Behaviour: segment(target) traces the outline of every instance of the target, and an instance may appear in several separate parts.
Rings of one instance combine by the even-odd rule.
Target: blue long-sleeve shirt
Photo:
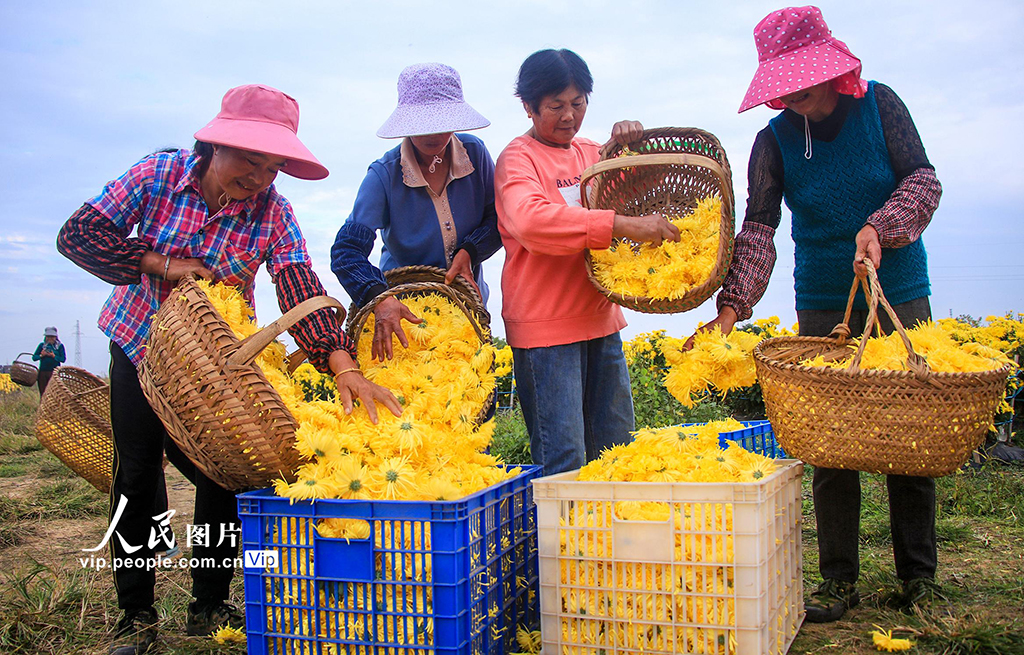
[[[63,344],[59,342],[55,344],[49,344],[45,342],[41,342],[37,347],[32,357],[33,361],[39,361],[39,371],[51,371],[59,366],[66,361],[66,352]],[[42,353],[45,348],[53,353],[54,357],[42,357]]]
[[[357,194],[352,213],[340,229],[331,250],[333,271],[348,294],[358,306],[363,306],[387,287],[383,272],[396,267],[426,265],[447,269],[449,261],[442,232],[446,217],[439,219],[435,203],[423,182],[419,170],[409,170],[408,156],[404,170],[401,144],[371,164]],[[488,290],[483,278],[482,263],[501,247],[494,204],[494,164],[482,140],[469,134],[457,134],[449,150],[452,157],[452,178],[445,189],[456,238],[455,252],[464,249],[471,258],[475,280],[486,303]],[[382,234],[383,246],[379,267],[373,266],[368,259],[378,231]]]

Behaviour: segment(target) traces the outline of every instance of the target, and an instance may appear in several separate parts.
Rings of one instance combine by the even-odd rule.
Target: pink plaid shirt
[[[213,273],[215,280],[239,287],[248,302],[253,305],[254,276],[260,264],[265,261],[273,278],[285,267],[297,264],[310,265],[304,241],[290,205],[272,186],[247,201],[232,201],[214,216],[210,217],[202,196],[196,165],[198,160],[189,149],[147,156],[118,178],[107,184],[101,193],[86,203],[112,222],[125,238],[136,228],[139,240],[155,252],[177,258],[200,258]],[[142,361],[151,318],[174,285],[157,276],[143,275],[138,283],[116,286],[103,307],[98,322],[100,329],[124,350],[136,366]]]

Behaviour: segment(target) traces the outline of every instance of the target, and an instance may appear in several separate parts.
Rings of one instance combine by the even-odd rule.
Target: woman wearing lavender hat
[[[383,138],[403,138],[402,142],[371,164],[358,192],[351,214],[339,231],[332,249],[332,269],[355,304],[364,306],[388,287],[382,271],[404,266],[425,265],[446,269],[448,283],[460,275],[478,289],[485,303],[489,292],[482,275],[482,263],[501,247],[494,204],[492,159],[480,138],[459,132],[487,127],[490,123],[464,101],[460,76],[454,68],[438,63],[413,64],[402,71],[398,81],[398,106],[376,134]],[[374,359],[392,358],[392,334],[405,346],[409,345],[400,321],[419,323],[419,319],[395,297],[381,301],[375,309],[375,331],[372,349]],[[383,246],[379,266],[373,266],[368,259],[378,231],[382,234]]]

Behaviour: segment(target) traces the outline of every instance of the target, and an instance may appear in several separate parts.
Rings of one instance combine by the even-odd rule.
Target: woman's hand
[[[624,120],[616,123],[613,126],[610,139],[601,148],[600,152],[603,157],[615,144],[624,146],[631,142],[638,140],[642,137],[643,127],[639,121]]]
[[[140,268],[142,273],[154,275],[171,282],[176,282],[190,273],[200,278],[207,280],[213,280],[213,272],[206,268],[202,260],[197,258],[175,258],[160,254],[153,251],[148,251],[143,256]]]
[[[867,275],[867,269],[863,262],[865,258],[869,259],[876,269],[880,268],[881,254],[881,247],[877,231],[875,227],[869,224],[863,227],[855,237],[856,251],[854,262],[854,271],[859,278]]]
[[[639,243],[645,242],[660,245],[665,240],[680,241],[680,232],[678,228],[659,214],[652,214],[647,216],[633,217],[621,215],[615,215],[612,234],[614,238],[624,237]]]
[[[382,361],[393,358],[392,334],[396,335],[403,347],[408,347],[408,339],[401,326],[402,319],[414,324],[422,323],[422,319],[414,314],[393,295],[379,302],[374,311],[375,319],[375,328],[372,346],[372,358]]]
[[[716,318],[698,328],[697,332],[711,331],[718,325],[723,335],[729,335],[738,319],[738,316],[734,308],[728,305],[724,305]],[[691,336],[685,343],[682,349],[684,352],[693,348],[695,336]]]
[[[463,277],[481,297],[480,290],[474,279],[471,259],[468,253],[464,250],[459,250],[455,254],[446,274],[445,279],[446,284],[451,285],[455,278],[459,276]]]
[[[347,351],[339,350],[330,354],[329,361],[330,370],[335,373],[335,382],[338,392],[338,397],[342,404],[346,414],[351,414],[355,399],[359,400],[366,409],[373,424],[378,424],[378,417],[376,403],[380,403],[387,408],[396,416],[401,416],[401,407],[394,395],[387,389],[366,379]]]

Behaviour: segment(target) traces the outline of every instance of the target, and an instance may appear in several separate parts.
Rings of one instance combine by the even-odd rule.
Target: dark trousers
[[[55,369],[51,369],[49,370],[39,370],[37,377],[37,384],[40,395],[41,398],[44,393]]]
[[[192,554],[200,565],[191,567],[194,598],[207,603],[227,600],[234,569],[232,560],[238,555],[237,506],[234,492],[224,489],[202,474],[166,435],[164,428],[143,394],[135,367],[119,346],[111,342],[110,388],[111,392],[111,421],[115,445],[110,516],[112,520],[122,495],[128,500],[110,542],[112,558],[152,559],[154,549],[149,545],[151,534],[160,535],[161,529],[153,518],[153,510],[162,506],[160,495],[164,494],[162,462],[165,449],[168,458],[196,487],[193,526],[209,525],[209,546],[194,544]],[[115,566],[113,571],[120,609],[129,610],[150,607],[154,601],[155,571],[146,568]],[[176,539],[184,541],[186,536],[181,523],[172,517],[171,523]],[[165,550],[162,540],[156,544],[158,550]],[[125,545],[134,550],[126,552]]]
[[[832,578],[847,582],[856,582],[859,575],[859,529],[861,498],[859,472],[850,470],[815,468],[813,476],[813,495],[818,536],[819,570],[824,579]],[[930,477],[888,475],[886,479],[895,565],[898,578],[904,581],[922,577],[934,577],[937,566],[935,481]],[[843,317],[844,311],[803,310],[797,312],[800,336],[827,336]],[[892,306],[906,329],[930,317],[930,304],[926,297]],[[862,334],[868,313],[854,311],[849,326],[853,337]],[[887,314],[879,307],[880,322],[883,332],[890,333],[894,328]]]

